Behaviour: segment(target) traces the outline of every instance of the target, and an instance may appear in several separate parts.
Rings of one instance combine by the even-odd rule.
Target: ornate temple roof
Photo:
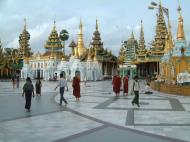
[[[94,33],[93,32],[93,36],[91,44],[93,48],[97,48],[97,50],[101,50],[103,47],[103,43],[101,42],[101,38],[100,33],[98,27],[98,21],[96,18],[96,29]]]
[[[57,59],[61,59],[65,56],[62,50],[63,48],[61,41],[61,40],[56,29],[56,22],[54,19],[54,24],[52,30],[44,47],[45,47],[46,51],[43,55],[44,56],[47,58],[51,58],[52,59],[56,58]]]
[[[163,51],[165,46],[165,40],[167,33],[167,29],[163,14],[163,10],[162,7],[161,2],[160,0],[159,8],[159,12],[157,16],[157,21],[156,30],[156,34],[154,40],[152,44],[152,48],[149,50],[156,51]]]
[[[60,38],[59,37],[58,33],[56,29],[56,22],[54,21],[53,29],[52,30],[45,45],[45,48],[51,50],[52,48],[56,50],[57,49],[62,49],[63,48],[61,42]]]
[[[21,56],[24,57],[30,57],[32,55],[31,48],[28,46],[30,46],[29,43],[30,35],[26,28],[26,19],[24,19],[24,24],[25,22],[24,27],[24,28],[22,32],[19,37],[19,42],[20,48],[19,48]]]

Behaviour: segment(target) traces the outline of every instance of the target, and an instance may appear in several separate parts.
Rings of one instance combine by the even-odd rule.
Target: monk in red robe
[[[113,91],[115,92],[116,96],[119,96],[121,84],[121,79],[119,75],[115,75],[113,78],[112,84],[113,86]]]
[[[73,77],[72,88],[73,86],[73,96],[77,97],[76,98],[76,101],[81,101],[79,100],[80,96],[80,74],[81,73],[77,72],[75,73],[75,77]]]
[[[123,79],[123,95],[126,95],[127,97],[128,93],[128,76],[126,75]]]

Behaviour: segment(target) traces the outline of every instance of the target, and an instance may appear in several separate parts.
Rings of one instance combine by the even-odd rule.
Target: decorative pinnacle
[[[80,17],[80,23],[79,28],[81,31],[83,26],[82,23],[82,19]]]
[[[24,30],[26,30],[26,18],[24,18]]]
[[[57,29],[56,28],[56,21],[54,17],[54,21],[53,30]]]
[[[79,33],[81,36],[83,34],[83,30],[82,19],[80,18]]]
[[[180,4],[180,0],[178,0],[179,5],[177,10],[180,16],[181,16],[181,9],[182,11]]]
[[[131,38],[132,39],[134,39],[134,34],[132,29]]]
[[[96,18],[96,30],[98,30],[98,20]]]

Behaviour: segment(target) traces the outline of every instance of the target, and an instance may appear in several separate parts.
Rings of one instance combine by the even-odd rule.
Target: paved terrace
[[[190,141],[190,98],[180,96],[168,95],[154,91],[152,95],[146,95],[141,92],[140,97],[140,108],[131,105],[131,101],[134,96],[122,96],[122,91],[119,97],[115,97],[112,92],[111,81],[103,81],[99,82],[87,82],[86,88],[83,83],[81,83],[82,93],[82,97],[80,102],[75,102],[75,99],[72,95],[72,90],[70,82],[69,85],[69,91],[64,93],[69,103],[67,107],[58,105],[59,99],[58,91],[54,91],[57,82],[43,82],[42,95],[41,97],[35,97],[32,101],[32,112],[26,112],[24,108],[25,99],[21,97],[22,89],[13,89],[11,82],[0,82],[0,142],[53,142],[51,141],[60,142],[121,142],[177,142]],[[141,81],[141,88],[144,88],[143,81]],[[24,82],[21,82],[21,87]]]

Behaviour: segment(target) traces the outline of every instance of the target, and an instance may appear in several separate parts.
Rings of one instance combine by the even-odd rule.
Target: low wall
[[[150,84],[151,88],[158,91],[171,94],[180,95],[186,96],[190,96],[190,86],[186,86],[174,85],[168,84],[157,82],[152,81]]]

